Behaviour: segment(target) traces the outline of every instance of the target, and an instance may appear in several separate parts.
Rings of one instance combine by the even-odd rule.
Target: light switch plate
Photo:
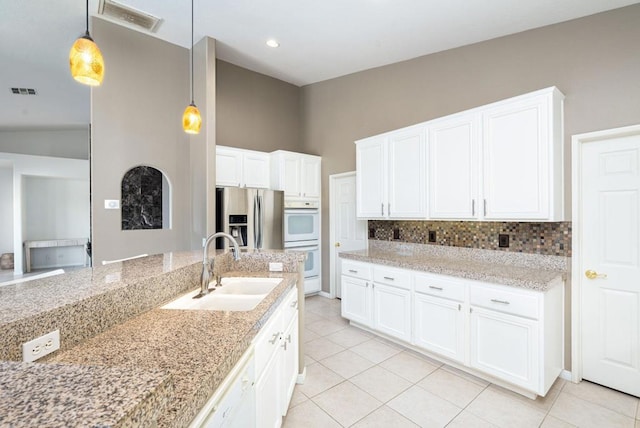
[[[119,209],[120,207],[120,201],[118,200],[105,200],[104,203],[104,208],[107,209]]]

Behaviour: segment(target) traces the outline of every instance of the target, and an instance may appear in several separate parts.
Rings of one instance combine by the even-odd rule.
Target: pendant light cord
[[[191,104],[194,104],[194,89],[193,74],[194,70],[193,61],[194,37],[194,0],[191,0],[191,71]]]
[[[86,0],[86,34],[89,35],[89,13],[88,9],[89,5],[89,0]]]

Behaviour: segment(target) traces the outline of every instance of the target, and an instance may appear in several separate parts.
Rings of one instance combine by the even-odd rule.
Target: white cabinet
[[[285,151],[276,151],[271,154],[271,171],[272,185],[273,189],[284,191],[285,198],[308,199],[320,199],[321,193],[321,158],[317,156]]]
[[[357,203],[357,217],[371,219],[441,219],[515,221],[565,221],[563,138],[563,96],[555,86],[398,130],[356,141]]]
[[[521,387],[531,390],[536,390],[536,384],[538,369],[538,325],[537,321],[472,306],[470,316],[470,366]]]
[[[286,413],[296,380],[298,369],[298,336],[297,289],[293,288],[285,298],[283,302],[261,330],[254,340],[256,376],[255,392],[256,412],[257,427],[280,427],[282,420],[282,416]]]
[[[363,263],[342,259],[341,293],[341,315],[344,317],[362,325],[369,326],[373,326],[373,297],[371,291],[371,286],[372,270],[370,264]]]
[[[479,212],[479,170],[480,116],[476,111],[436,120],[429,123],[429,148],[428,163],[429,185],[429,217],[433,219],[472,219],[477,217]]]
[[[270,184],[270,155],[267,153],[222,146],[216,146],[216,186],[260,188],[269,188]]]
[[[374,266],[372,291],[373,297],[373,328],[387,335],[406,341],[411,341],[411,299],[412,277],[411,271],[384,266]]]
[[[466,359],[465,354],[466,341],[465,336],[466,329],[465,298],[466,291],[464,283],[460,282],[453,278],[449,278],[438,275],[416,273],[415,278],[414,313],[414,330],[413,343],[419,347],[446,357],[454,361],[464,363]]]
[[[477,375],[488,374],[491,381],[501,380],[504,385],[517,391],[544,396],[562,370],[563,283],[560,279],[544,292],[500,285],[343,259],[342,292],[342,316],[357,324],[412,345],[416,349],[433,354]]]
[[[550,88],[489,106],[482,111],[483,140],[483,164],[484,218],[494,220],[519,220],[517,219],[564,221],[563,184],[563,141],[562,118],[563,95],[555,88]]]
[[[426,158],[426,132],[424,126],[414,126],[378,136],[362,140],[356,142],[356,185],[357,217],[362,218],[408,218],[419,219],[426,218],[426,180],[425,176]]]

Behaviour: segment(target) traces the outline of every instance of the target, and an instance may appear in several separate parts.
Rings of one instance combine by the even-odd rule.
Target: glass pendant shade
[[[69,56],[71,73],[74,79],[79,82],[91,86],[98,86],[102,83],[104,76],[104,61],[101,52],[88,33],[77,39],[70,50]]]
[[[198,109],[193,102],[184,110],[183,116],[183,128],[186,133],[193,134],[199,134],[202,123],[202,119],[200,113]]]

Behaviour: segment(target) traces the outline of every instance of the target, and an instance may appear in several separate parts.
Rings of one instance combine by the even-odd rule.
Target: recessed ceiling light
[[[268,47],[276,48],[280,46],[279,42],[273,39],[268,39],[266,43]]]

